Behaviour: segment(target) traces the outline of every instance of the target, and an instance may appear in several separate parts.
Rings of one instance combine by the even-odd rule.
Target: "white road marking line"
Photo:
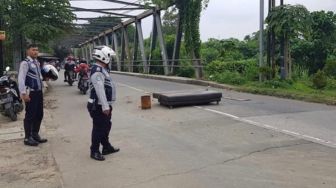
[[[310,141],[316,143],[331,147],[336,148],[336,143],[319,138],[303,134],[298,133],[293,131],[282,129],[280,129],[276,127],[270,125],[257,122],[243,118],[241,118],[237,116],[223,112],[211,109],[198,106],[193,106],[196,108],[210,112],[225,116],[241,122],[271,130],[296,137]],[[144,90],[140,89],[124,84],[118,83],[118,85],[127,87],[134,90],[141,92],[147,92]]]
[[[230,100],[241,101],[249,101],[252,99],[246,99],[238,98],[226,97],[222,97],[222,98]]]
[[[131,89],[141,92],[147,92],[145,90],[139,89],[125,84],[119,83],[117,83],[118,85],[130,88]]]
[[[226,116],[230,117],[234,119],[239,119],[239,117],[226,113],[210,109],[201,107],[199,106],[194,106],[197,108],[207,111],[215,113]]]
[[[200,109],[211,112],[229,117],[235,120],[249,124],[260,127],[272,130],[296,137],[297,137],[320,144],[331,147],[336,148],[336,143],[319,138],[312,136],[304,134],[300,134],[300,133],[284,129],[280,129],[276,127],[270,125],[257,122],[253,121],[230,114],[215,110],[198,106],[193,106],[195,107],[199,109]]]

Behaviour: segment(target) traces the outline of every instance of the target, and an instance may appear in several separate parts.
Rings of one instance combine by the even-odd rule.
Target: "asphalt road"
[[[50,141],[55,159],[62,176],[64,187],[98,187],[175,188],[232,187],[243,188],[298,187],[319,187],[336,188],[336,140],[335,107],[270,97],[253,95],[222,90],[224,97],[222,102],[218,105],[196,106],[169,109],[159,105],[154,99],[151,111],[139,109],[140,101],[140,96],[147,92],[198,89],[206,89],[203,87],[117,75],[112,75],[117,84],[117,92],[118,98],[113,111],[113,125],[111,135],[112,144],[121,148],[120,152],[107,157],[107,161],[99,162],[89,159],[90,134],[92,125],[86,107],[87,96],[81,95],[75,85],[71,87],[61,81],[54,82],[48,97],[56,100],[55,107],[51,112],[53,121],[57,128],[51,135]]]

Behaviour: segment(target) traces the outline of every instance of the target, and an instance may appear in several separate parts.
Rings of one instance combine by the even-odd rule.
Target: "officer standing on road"
[[[111,154],[119,151],[119,149],[112,146],[109,141],[109,135],[111,128],[112,124],[111,120],[112,114],[112,105],[116,98],[116,89],[111,77],[108,72],[107,67],[115,53],[112,49],[106,46],[96,46],[92,55],[96,62],[92,67],[91,71],[90,84],[90,98],[87,107],[91,117],[93,120],[93,126],[91,138],[91,158],[100,161],[106,160],[103,155]],[[101,143],[103,147],[101,154],[99,148]]]
[[[24,127],[25,133],[24,144],[30,146],[38,146],[39,143],[44,143],[48,140],[40,137],[39,133],[40,127],[43,117],[43,92],[42,94],[43,85],[40,64],[37,60],[38,54],[39,53],[37,45],[32,44],[27,47],[27,58],[21,62],[19,72],[18,78],[20,95],[22,99],[25,103],[26,108],[26,112],[24,122]]]

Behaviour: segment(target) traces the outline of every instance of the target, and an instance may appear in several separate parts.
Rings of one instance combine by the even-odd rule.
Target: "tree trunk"
[[[195,70],[195,75],[197,79],[201,79],[203,77],[203,73],[201,65],[201,61],[200,61],[199,57],[197,57],[195,52],[196,51],[192,50],[192,59]]]
[[[291,80],[292,77],[292,67],[293,69],[291,54],[290,43],[288,39],[288,61],[289,71],[288,75]]]
[[[285,44],[284,40],[285,40],[284,34],[282,34],[280,40],[280,69],[281,75],[280,75],[282,80],[285,80],[287,77],[286,70],[285,66],[286,68],[285,53]]]
[[[12,35],[14,36],[13,39],[13,64],[14,70],[18,71],[19,69],[19,65],[22,60],[23,60],[22,51],[22,40],[20,36],[21,35]]]
[[[289,72],[290,72],[289,59],[289,38],[287,34],[285,34],[284,41],[284,61],[285,65],[286,79],[290,77]]]
[[[275,34],[273,30],[272,29],[271,38],[271,58],[272,74],[272,78],[275,78],[276,72],[276,60],[275,56],[276,42]]]

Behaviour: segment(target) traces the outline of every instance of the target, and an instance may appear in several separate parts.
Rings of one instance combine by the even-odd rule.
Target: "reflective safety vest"
[[[41,75],[41,71],[39,62],[35,61],[32,61],[28,58],[23,61],[26,62],[27,62],[29,68],[25,79],[25,83],[26,87],[27,87],[34,90],[39,91],[37,90],[42,90],[43,85]]]
[[[116,91],[114,83],[113,84],[112,79],[108,72],[103,68],[97,65],[93,65],[91,69],[91,77],[94,73],[99,72],[101,72],[104,76],[104,87],[106,98],[108,103],[111,103],[116,100]],[[99,100],[92,82],[90,79],[90,99],[92,99],[97,102]]]

